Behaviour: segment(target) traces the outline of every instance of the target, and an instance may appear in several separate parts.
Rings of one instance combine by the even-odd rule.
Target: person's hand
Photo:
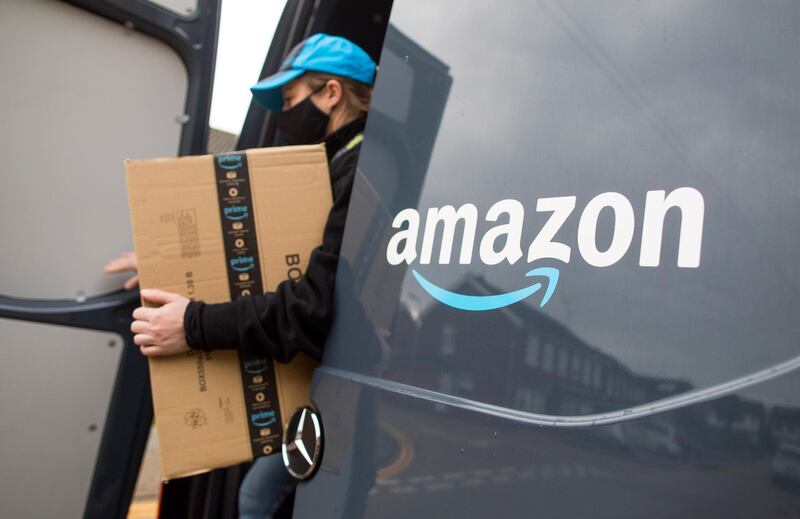
[[[107,273],[115,273],[129,271],[137,272],[138,268],[138,262],[136,254],[133,252],[126,252],[121,254],[121,256],[110,261],[105,265],[104,270]],[[128,290],[132,289],[138,285],[138,275],[134,275],[124,283],[124,288]]]
[[[146,356],[157,356],[172,355],[191,351],[186,341],[184,329],[184,316],[189,299],[178,294],[152,289],[143,289],[141,293],[142,298],[149,302],[162,305],[158,308],[138,307],[133,313],[134,321],[131,325],[131,331],[135,334],[134,343],[140,347],[140,351]]]

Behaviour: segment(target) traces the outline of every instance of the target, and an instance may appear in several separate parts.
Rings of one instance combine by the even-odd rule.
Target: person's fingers
[[[133,270],[137,270],[137,264],[135,259],[129,258],[115,258],[107,263],[104,267],[104,271],[108,273],[114,273],[128,271]]]
[[[112,273],[119,272],[125,269],[125,262],[119,258],[117,258],[108,262],[104,267],[104,271],[108,273]]]
[[[181,296],[177,294],[168,292],[162,290],[154,289],[145,289],[141,291],[141,296],[146,300],[153,303],[158,304],[166,304],[176,300],[180,298]]]
[[[148,357],[157,356],[163,355],[163,352],[159,346],[146,346],[142,345],[144,346],[140,346],[140,352],[144,355]]]
[[[133,321],[130,327],[131,332],[135,334],[148,334],[150,330],[150,324],[146,321],[137,320]]]
[[[126,252],[122,254],[122,258],[126,260],[130,266],[132,270],[138,270],[138,259],[137,255],[133,252]]]
[[[135,275],[130,278],[124,283],[124,287],[126,290],[130,290],[136,287],[139,283],[139,279],[138,275]]]
[[[136,334],[133,339],[134,343],[139,346],[150,346],[154,344],[154,339],[152,336],[145,334]]]
[[[132,315],[135,320],[150,321],[157,311],[157,309],[151,308],[141,307],[137,307],[134,311]]]

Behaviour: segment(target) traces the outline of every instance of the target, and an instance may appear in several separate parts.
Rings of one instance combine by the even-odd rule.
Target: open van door
[[[152,411],[146,359],[133,346],[129,327],[131,310],[138,305],[138,291],[119,291],[122,278],[102,274],[104,262],[131,248],[127,199],[123,171],[123,159],[203,153],[206,147],[220,0],[4,0],[0,6],[0,119],[3,125],[0,153],[6,157],[0,199],[0,405],[0,497],[4,516],[20,518],[60,517],[123,518],[127,513],[152,419]]]
[[[8,515],[22,518],[59,516],[126,517],[153,417],[146,359],[131,345],[130,314],[139,301],[138,292],[118,290],[124,277],[101,274],[104,263],[131,247],[122,163],[124,159],[205,153],[207,142],[214,153],[277,144],[274,116],[253,102],[238,135],[215,133],[210,140],[208,124],[222,0],[9,0],[0,5],[0,64],[7,73],[1,77],[0,117],[5,125],[0,150],[8,158],[0,204],[2,248],[0,263],[0,404],[4,419],[0,427],[0,501]],[[287,0],[259,75],[273,74],[292,47],[315,31],[351,37],[378,59],[392,0]],[[160,490],[160,517],[235,517],[239,482],[248,468],[247,464],[171,481]],[[291,499],[283,511],[291,511]]]

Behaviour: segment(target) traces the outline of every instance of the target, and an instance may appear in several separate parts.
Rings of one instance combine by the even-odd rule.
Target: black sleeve
[[[191,348],[200,350],[235,349],[256,356],[270,356],[280,362],[289,362],[297,352],[302,352],[317,360],[321,359],[323,346],[331,324],[336,271],[358,155],[354,150],[340,160],[332,170],[334,202],[325,225],[322,244],[313,250],[305,274],[295,281],[286,280],[279,284],[276,291],[260,295],[238,297],[235,302],[216,304],[190,302],[183,321],[187,342]],[[337,178],[336,171],[344,173]]]

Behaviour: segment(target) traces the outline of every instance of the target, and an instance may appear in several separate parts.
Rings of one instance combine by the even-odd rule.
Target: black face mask
[[[330,117],[319,109],[311,100],[313,93],[293,107],[277,114],[276,122],[285,142],[289,145],[312,144],[321,142],[325,136]]]

